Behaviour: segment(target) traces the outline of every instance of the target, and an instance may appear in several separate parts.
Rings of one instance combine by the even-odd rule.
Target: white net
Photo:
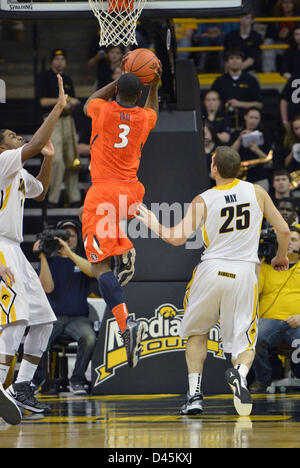
[[[137,26],[137,22],[141,14],[143,8],[147,0],[89,0],[90,7],[97,18],[100,26],[100,37],[99,44],[102,46],[114,45],[115,46],[122,44],[126,46],[137,44],[135,32]]]

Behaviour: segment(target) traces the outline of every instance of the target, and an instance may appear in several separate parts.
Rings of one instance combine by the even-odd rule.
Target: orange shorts
[[[92,263],[97,263],[111,256],[120,255],[133,248],[133,244],[119,226],[120,220],[134,218],[137,210],[137,205],[142,203],[145,190],[143,185],[137,181],[132,182],[112,181],[103,180],[98,182],[90,187],[85,200],[82,221],[82,226],[83,238],[87,259]]]

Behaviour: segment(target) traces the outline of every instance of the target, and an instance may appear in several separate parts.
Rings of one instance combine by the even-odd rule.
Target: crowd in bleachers
[[[298,196],[300,192],[297,186],[297,171],[300,171],[300,107],[299,103],[300,73],[300,23],[289,18],[300,16],[300,2],[295,0],[281,0],[275,1],[253,2],[253,10],[245,12],[240,18],[239,22],[225,23],[194,21],[176,24],[177,32],[178,56],[182,59],[194,60],[198,73],[214,73],[215,77],[209,90],[202,93],[202,111],[204,123],[204,147],[209,171],[211,157],[217,145],[230,145],[240,153],[243,166],[241,177],[251,182],[258,183],[265,187],[275,200],[281,196],[273,187],[273,176],[278,172],[286,176],[289,188],[295,179],[294,186],[282,196],[291,197],[298,210],[300,205]],[[274,100],[272,111],[273,116],[279,116],[278,120],[274,119],[273,127],[266,115],[264,97],[257,73],[276,72],[287,80],[280,94],[278,102]],[[261,23],[253,21],[255,17],[265,15],[276,18],[285,16],[290,20]],[[187,49],[198,47],[223,46],[216,51]],[[289,47],[283,48],[265,48],[260,46],[285,45]]]

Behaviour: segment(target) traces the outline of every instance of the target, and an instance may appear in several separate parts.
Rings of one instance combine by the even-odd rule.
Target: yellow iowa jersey
[[[279,272],[273,269],[270,265],[263,263],[260,271],[259,282],[259,317],[271,319],[284,320],[291,316],[300,312],[300,262],[299,262],[288,270]]]
[[[250,183],[236,179],[234,181],[226,185],[214,187],[201,195],[206,205],[207,211],[207,215],[205,223],[202,227],[202,234],[205,250],[201,260],[217,259],[236,260],[259,263],[258,254],[258,249],[261,226],[263,215],[257,200],[254,186]]]

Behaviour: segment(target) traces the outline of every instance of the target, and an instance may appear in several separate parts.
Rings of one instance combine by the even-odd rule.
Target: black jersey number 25
[[[249,228],[250,224],[250,210],[245,208],[250,207],[250,203],[247,203],[234,206],[229,206],[225,207],[221,210],[221,214],[220,214],[222,218],[226,217],[226,219],[219,231],[220,235],[221,234],[232,232],[236,229],[237,230],[244,230]]]

